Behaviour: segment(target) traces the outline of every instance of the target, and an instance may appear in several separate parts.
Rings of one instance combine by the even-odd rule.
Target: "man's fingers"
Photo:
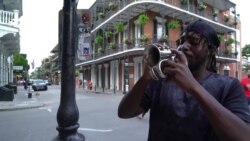
[[[187,59],[185,55],[182,51],[179,51],[175,49],[171,50],[172,52],[172,53],[176,54],[176,55],[175,59],[176,57],[175,61],[178,61],[176,62],[188,65]]]
[[[165,61],[163,61],[161,65],[161,68],[170,67],[176,67],[177,63],[176,65],[176,62],[167,60]]]

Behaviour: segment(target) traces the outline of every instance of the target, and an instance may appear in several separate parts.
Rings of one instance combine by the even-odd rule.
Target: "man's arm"
[[[200,105],[211,124],[213,128],[217,134],[222,140],[229,141],[249,141],[250,139],[250,129],[249,124],[246,123],[241,119],[230,111],[224,107],[212,96],[200,85],[198,83],[191,92],[196,99],[197,99],[200,104]]]
[[[249,141],[250,139],[250,129],[249,124],[245,123],[242,119],[237,116],[232,112],[220,104],[205,88],[200,85],[198,81],[195,80],[187,70],[187,68],[183,65],[178,64],[176,65],[180,67],[176,73],[176,74],[171,75],[174,77],[171,77],[181,88],[194,96],[198,102],[201,108],[212,126],[214,130],[221,139],[221,140],[230,141]],[[240,104],[244,104],[243,101],[242,103],[238,103]]]
[[[131,118],[136,116],[144,112],[144,110],[140,105],[143,94],[150,80],[145,77],[142,76],[137,82],[135,85],[128,94],[125,95],[121,101],[118,108],[118,116],[121,118]]]
[[[144,110],[141,106],[141,101],[144,93],[147,87],[147,86],[152,79],[150,71],[151,68],[146,64],[148,64],[145,58],[143,60],[143,67],[144,69],[143,74],[134,86],[122,99],[119,105],[118,110],[118,116],[121,118],[131,118],[137,116],[142,113],[145,112]]]
[[[213,128],[217,134],[222,140],[229,141],[249,141],[250,139],[250,126],[235,114],[220,104],[204,87],[200,85],[200,84],[193,76],[185,62],[186,62],[185,56],[182,53],[175,51],[178,58],[179,56],[179,63],[177,63],[172,61],[168,61],[163,65],[168,66],[164,68],[164,73],[168,74],[169,75],[171,80],[175,82],[179,87],[191,94],[196,98],[199,104],[207,118],[210,122]],[[235,92],[238,90],[235,90],[234,94],[240,94],[237,96],[241,96],[240,93]],[[244,104],[244,102],[240,102],[237,104]],[[237,102],[237,99],[231,98],[231,100],[236,100]],[[233,91],[234,88],[230,89]],[[245,115],[250,113],[249,112],[245,114]]]

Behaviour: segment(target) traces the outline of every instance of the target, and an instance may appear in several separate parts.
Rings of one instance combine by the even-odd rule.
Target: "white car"
[[[39,79],[33,79],[32,82],[32,88],[34,91],[41,90],[47,90],[47,84],[43,81],[45,80]]]

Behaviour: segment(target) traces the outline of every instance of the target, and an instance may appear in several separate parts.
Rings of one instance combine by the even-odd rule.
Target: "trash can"
[[[5,87],[13,90],[15,95],[16,93],[17,95],[17,85],[13,84],[8,84],[6,85],[5,86]]]

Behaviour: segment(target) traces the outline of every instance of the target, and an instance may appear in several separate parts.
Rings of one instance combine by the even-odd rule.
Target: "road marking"
[[[42,110],[46,110],[51,113],[52,111],[52,109],[47,107],[42,107],[38,109]]]
[[[50,108],[47,109],[48,112],[52,112],[52,109]]]
[[[111,129],[98,129],[84,128],[79,128],[79,130],[86,131],[99,132],[111,132],[113,130]]]

